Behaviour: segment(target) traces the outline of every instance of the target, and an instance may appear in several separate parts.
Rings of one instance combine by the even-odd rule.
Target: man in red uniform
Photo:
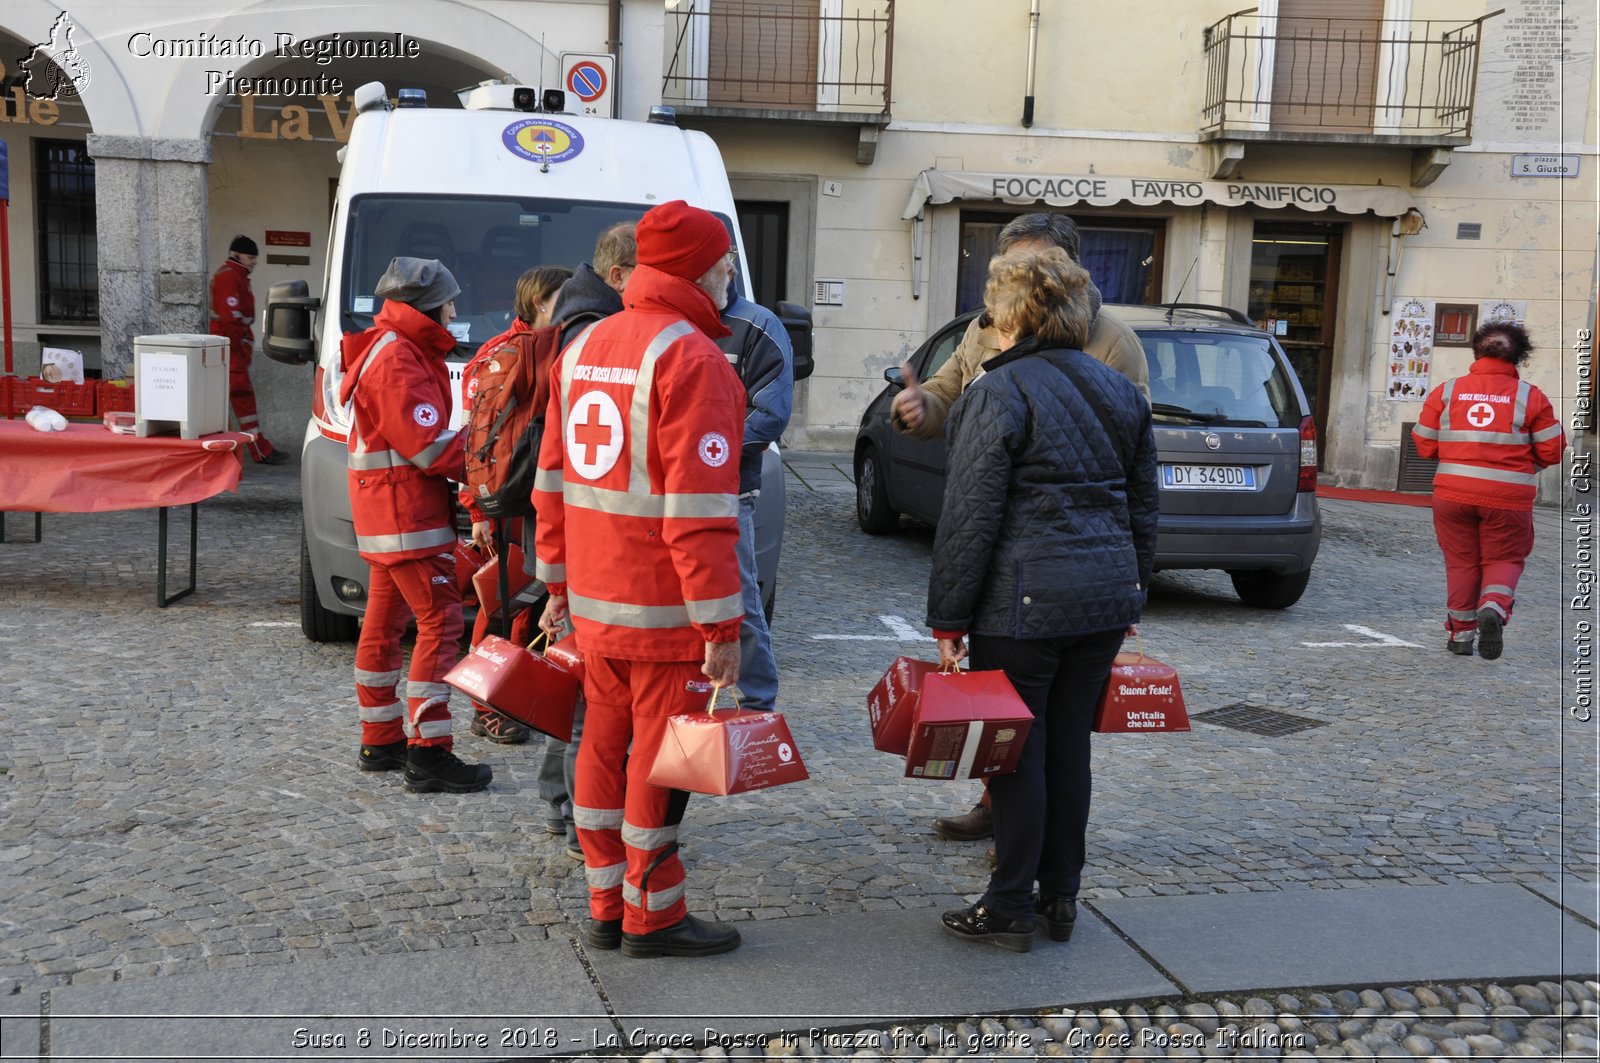
[[[210,334],[229,338],[229,376],[231,405],[241,431],[251,435],[250,452],[257,462],[274,465],[284,464],[290,456],[276,448],[260,432],[256,400],[249,374],[253,350],[253,322],[255,307],[249,279],[258,259],[258,247],[251,238],[239,234],[230,244],[228,258],[213,275],[210,288]]]
[[[1537,471],[1561,461],[1566,437],[1547,397],[1537,388],[1520,380],[1517,369],[1533,349],[1526,332],[1518,325],[1493,322],[1478,329],[1473,338],[1475,360],[1467,375],[1448,380],[1428,394],[1413,436],[1420,456],[1439,460],[1433,486],[1433,510],[1436,535],[1446,562],[1448,650],[1459,655],[1472,655],[1475,635],[1482,658],[1497,659],[1503,650],[1503,627],[1511,617],[1516,586],[1534,542],[1533,510]]]
[[[714,687],[737,683],[743,601],[737,557],[737,501],[745,394],[736,374],[712,339],[728,335],[717,316],[730,282],[729,235],[716,216],[675,200],[648,211],[637,226],[637,264],[624,293],[625,309],[593,326],[565,349],[555,369],[535,488],[537,573],[551,593],[541,626],[554,632],[570,617],[585,661],[586,724],[577,764],[573,812],[592,900],[588,943],[636,957],[711,955],[737,947],[737,929],[688,915],[676,836],[688,795],[645,782],[670,715],[704,711]]]
[[[400,257],[393,260],[374,290],[385,301],[370,330],[343,339],[340,399],[352,409],[347,462],[352,516],[358,550],[371,569],[368,599],[356,652],[355,673],[362,738],[358,767],[369,772],[404,769],[405,787],[412,792],[470,792],[484,789],[493,777],[489,766],[462,763],[452,752],[450,689],[443,678],[458,660],[463,618],[453,552],[456,542],[450,481],[465,478],[465,437],[447,428],[452,398],[445,356],[457,345],[447,327],[455,315],[454,300],[461,288],[439,261]],[[403,658],[401,639],[412,614],[417,627],[403,707],[397,696]]]

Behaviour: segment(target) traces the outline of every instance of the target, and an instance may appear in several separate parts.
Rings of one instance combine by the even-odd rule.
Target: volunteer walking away
[[[390,264],[374,290],[385,301],[369,330],[346,336],[341,347],[343,377],[339,398],[353,410],[348,445],[348,480],[357,549],[372,568],[368,600],[356,652],[355,675],[361,730],[359,766],[364,771],[403,770],[405,788],[415,792],[484,790],[493,776],[489,766],[464,763],[452,753],[450,688],[443,680],[458,658],[464,618],[453,558],[456,539],[450,482],[465,476],[464,437],[447,427],[452,399],[445,357],[457,344],[449,331],[460,286],[439,260],[397,257]],[[403,671],[402,635],[414,614],[417,631],[408,672]],[[402,674],[406,676],[404,703],[397,693]]]
[[[578,336],[562,354],[552,392],[543,439],[535,494],[537,571],[551,595],[540,626],[551,632],[571,618],[585,662],[586,723],[578,757],[574,813],[590,894],[589,945],[635,957],[712,955],[738,947],[736,928],[688,915],[677,835],[689,795],[646,782],[671,715],[704,712],[714,687],[739,681],[739,628],[744,614],[737,557],[739,460],[746,396],[716,339],[728,334],[718,319],[730,278],[729,233],[715,216],[677,200],[649,210],[636,226],[637,266],[625,287],[625,308]]]
[[[1429,392],[1413,435],[1420,457],[1439,459],[1432,490],[1434,526],[1446,567],[1446,647],[1452,654],[1471,656],[1476,641],[1478,655],[1490,661],[1503,653],[1503,629],[1512,616],[1516,587],[1534,543],[1533,511],[1537,471],[1560,462],[1565,448],[1565,434],[1546,395],[1519,377],[1518,367],[1526,362],[1533,348],[1525,329],[1512,323],[1491,323],[1478,328],[1472,342],[1475,359],[1466,375],[1445,382]]]
[[[278,465],[290,461],[289,455],[275,447],[260,431],[257,402],[249,372],[252,359],[254,339],[252,328],[256,305],[248,280],[258,260],[258,247],[251,238],[239,234],[231,241],[227,259],[212,276],[210,287],[210,334],[225,337],[229,340],[229,387],[231,407],[241,431],[251,436],[248,448],[254,460],[265,464]]]

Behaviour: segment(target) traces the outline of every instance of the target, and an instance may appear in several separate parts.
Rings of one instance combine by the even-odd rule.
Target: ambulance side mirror
[[[270,287],[266,306],[263,345],[268,356],[284,364],[299,365],[315,362],[317,355],[313,327],[314,312],[320,309],[321,299],[309,296],[308,284],[302,279],[275,284]]]
[[[775,312],[788,333],[793,351],[794,380],[798,382],[809,377],[814,369],[812,338],[812,318],[808,308],[792,302],[777,302]]]

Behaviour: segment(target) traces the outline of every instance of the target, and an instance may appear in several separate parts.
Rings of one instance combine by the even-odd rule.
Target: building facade
[[[731,175],[757,295],[810,305],[815,319],[816,374],[798,387],[791,444],[846,447],[883,374],[949,318],[977,303],[995,236],[1010,216],[1045,205],[1071,214],[1084,230],[1084,259],[1109,302],[1202,302],[1244,309],[1285,346],[1315,407],[1324,479],[1346,485],[1393,487],[1415,474],[1405,442],[1427,388],[1471,362],[1462,335],[1497,315],[1526,321],[1539,349],[1527,375],[1553,398],[1569,426],[1588,413],[1587,356],[1576,350],[1596,323],[1596,9],[1570,0],[1269,0],[1241,14],[1231,4],[1148,0],[1132,9],[1037,0],[410,0],[387,8],[185,1],[163,5],[21,1],[0,14],[1,140],[10,158],[10,260],[18,372],[36,371],[40,346],[76,346],[108,377],[126,373],[134,334],[205,329],[206,282],[236,232],[262,244],[256,298],[277,280],[321,277],[339,145],[353,116],[351,92],[366,80],[427,90],[430,106],[456,106],[455,91],[491,78],[565,88],[576,61],[595,56],[604,79],[568,101],[638,120],[660,102],[717,140]],[[287,443],[305,430],[310,372],[257,359],[255,373],[267,434]]]

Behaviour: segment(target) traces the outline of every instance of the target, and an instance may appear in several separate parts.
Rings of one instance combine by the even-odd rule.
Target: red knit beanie
[[[722,222],[709,212],[689,205],[680,199],[651,208],[641,219],[636,230],[637,262],[686,280],[695,281],[706,274],[730,248],[730,238]]]

